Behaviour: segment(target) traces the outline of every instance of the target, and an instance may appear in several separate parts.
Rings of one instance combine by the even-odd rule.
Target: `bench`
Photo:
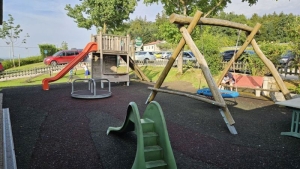
[[[299,107],[300,98],[293,98],[295,99],[286,100],[288,101],[277,102],[274,104],[285,106],[290,108],[294,111],[292,111],[292,116],[291,127],[289,132],[281,132],[281,135],[292,136],[298,138],[300,138],[300,119],[300,105]]]

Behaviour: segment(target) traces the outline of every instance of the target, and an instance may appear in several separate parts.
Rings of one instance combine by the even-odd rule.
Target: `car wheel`
[[[51,66],[57,66],[57,62],[55,61],[51,61],[50,65],[51,63]]]
[[[148,63],[149,59],[147,57],[145,60],[144,58],[144,63]]]

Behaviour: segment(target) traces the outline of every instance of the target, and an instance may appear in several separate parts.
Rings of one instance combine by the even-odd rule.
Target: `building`
[[[146,51],[154,51],[157,52],[162,50],[158,47],[158,44],[165,43],[165,41],[161,41],[157,40],[158,41],[148,43],[143,45],[143,50]]]

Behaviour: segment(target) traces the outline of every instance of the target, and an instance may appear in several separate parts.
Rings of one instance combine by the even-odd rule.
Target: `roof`
[[[148,43],[143,46],[145,46],[154,45],[162,43],[166,42],[165,41],[161,41],[157,40],[158,41]]]

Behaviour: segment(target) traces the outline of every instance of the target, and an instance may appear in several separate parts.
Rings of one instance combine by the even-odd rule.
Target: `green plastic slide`
[[[133,164],[132,169],[147,169],[151,168],[160,169],[177,169],[176,163],[171,146],[169,138],[166,124],[162,109],[158,103],[153,101],[148,104],[144,113],[143,118],[140,118],[139,111],[137,106],[135,102],[130,102],[127,111],[127,115],[125,121],[121,127],[108,127],[107,134],[112,133],[123,133],[133,131],[137,134],[137,150],[135,159]]]

